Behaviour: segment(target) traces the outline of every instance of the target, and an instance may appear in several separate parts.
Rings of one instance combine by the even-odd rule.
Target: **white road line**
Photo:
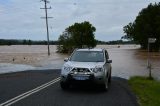
[[[57,78],[53,80],[38,87],[36,87],[36,88],[24,93],[9,100],[1,104],[0,105],[1,106],[9,106],[27,97],[41,90],[42,90],[47,87],[59,81],[60,79],[60,77]]]

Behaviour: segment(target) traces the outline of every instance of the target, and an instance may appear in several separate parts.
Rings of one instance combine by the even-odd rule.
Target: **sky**
[[[95,28],[96,26],[95,38],[99,40],[106,41],[116,40],[120,40],[123,35],[124,35],[123,31],[123,27],[129,23],[129,22],[133,22],[138,14],[142,9],[143,8],[145,8],[151,3],[159,2],[159,0],[50,0],[50,3],[47,3],[48,7],[52,6],[52,9],[48,9],[48,16],[49,16],[54,18],[49,19],[49,28],[50,40],[57,40],[59,36],[68,26],[72,25],[76,22],[81,23],[79,22],[89,21]],[[40,2],[40,0],[0,0],[0,39],[20,39],[43,40],[47,40],[46,28],[45,19],[39,18],[45,16],[45,11],[39,8],[44,8],[44,2]]]

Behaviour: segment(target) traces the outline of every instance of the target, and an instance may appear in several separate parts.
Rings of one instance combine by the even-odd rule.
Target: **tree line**
[[[45,41],[37,41],[31,40],[27,40],[23,39],[25,40],[10,39],[0,39],[0,45],[47,45],[47,41],[43,40]],[[57,45],[58,43],[58,41],[50,41],[49,43],[52,45]]]
[[[7,39],[0,39],[0,45],[47,45],[47,41],[39,41],[27,40],[23,40],[9,39],[11,40]],[[96,40],[98,46],[99,45],[109,45],[124,44],[137,44],[133,41],[128,41],[118,40],[108,41],[104,41]],[[57,41],[50,41],[50,44],[53,45],[57,45],[60,43]]]

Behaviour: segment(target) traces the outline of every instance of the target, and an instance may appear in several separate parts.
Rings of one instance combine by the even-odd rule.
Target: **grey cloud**
[[[49,16],[55,17],[53,19],[49,19],[49,23],[50,35],[51,40],[57,40],[59,35],[64,31],[66,27],[77,22],[89,21],[95,26],[97,30],[95,34],[96,38],[100,40],[107,40],[105,41],[120,39],[123,34],[123,26],[134,20],[138,14],[139,11],[150,3],[159,2],[159,0],[97,0],[68,0],[70,1],[64,0],[58,0],[56,1],[50,0],[50,4],[48,4],[48,6],[52,6],[52,9],[48,11]],[[8,1],[4,3],[0,2],[0,16],[1,14],[0,21],[1,24],[0,29],[0,38],[13,38],[41,40],[45,40],[46,38],[45,20],[39,18],[42,16],[45,16],[44,12],[45,11],[40,9],[40,7],[44,7],[44,3],[43,2],[39,2],[39,0],[6,0]]]

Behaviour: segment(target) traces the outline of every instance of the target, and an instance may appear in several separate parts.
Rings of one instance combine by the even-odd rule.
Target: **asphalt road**
[[[24,98],[11,105],[14,106],[138,106],[138,104],[136,100],[136,98],[129,88],[127,81],[127,80],[120,78],[116,77],[112,77],[112,81],[109,90],[106,92],[102,91],[97,88],[97,86],[85,84],[77,86],[75,86],[70,89],[66,91],[61,90],[60,85],[59,87],[59,82],[56,82],[47,87]],[[1,104],[17,96],[35,88],[50,81],[59,77],[60,71],[61,70],[39,70],[35,71],[29,71],[21,72],[6,74],[1,74],[0,77],[0,104]]]

